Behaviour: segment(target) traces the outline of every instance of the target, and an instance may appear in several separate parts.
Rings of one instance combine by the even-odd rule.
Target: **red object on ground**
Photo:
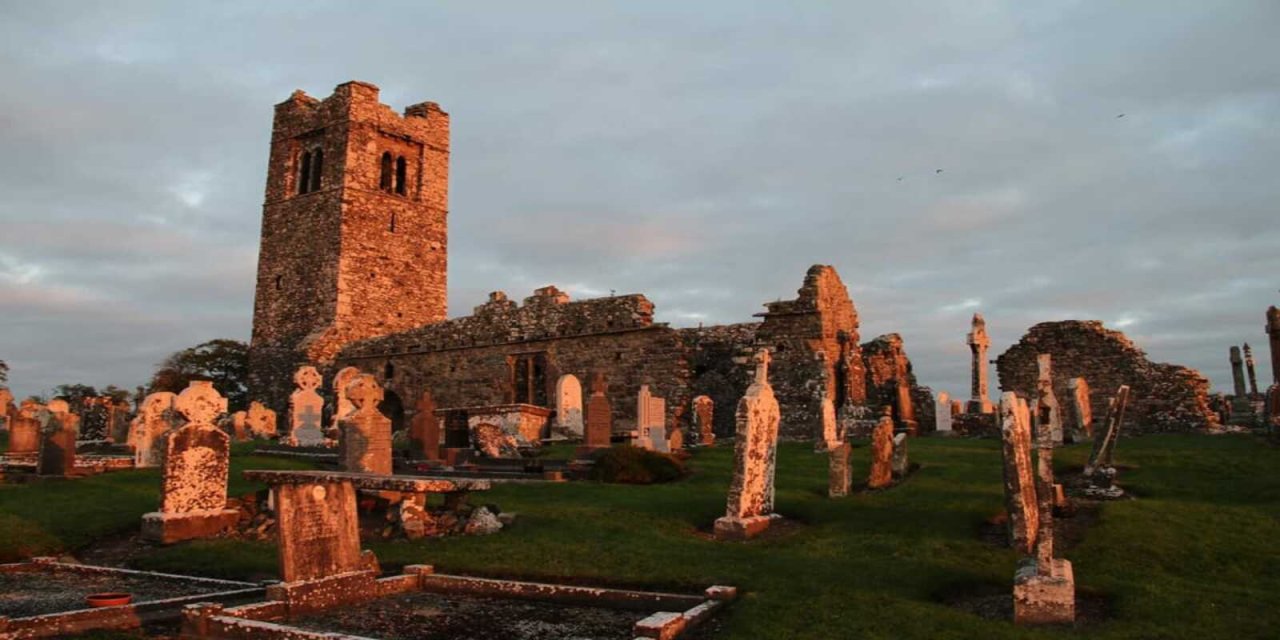
[[[99,593],[86,596],[86,602],[92,607],[106,607],[123,605],[131,603],[132,595],[128,593],[114,592],[108,592],[106,593]]]

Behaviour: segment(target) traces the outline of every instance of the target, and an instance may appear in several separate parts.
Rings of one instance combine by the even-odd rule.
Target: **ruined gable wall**
[[[864,373],[858,339],[858,320],[856,311],[845,287],[834,268],[826,265],[814,265],[809,270],[795,300],[768,303],[756,336],[757,345],[772,347],[773,363],[770,368],[770,380],[782,410],[780,436],[786,438],[809,439],[816,437],[821,421],[821,399],[824,387],[834,403],[846,399],[856,404],[864,402]],[[848,367],[839,367],[842,357],[847,361]]]
[[[1100,321],[1073,321],[1039,323],[1034,326],[1015,344],[996,359],[1001,389],[1033,398],[1037,377],[1036,355],[1040,353],[1051,353],[1055,393],[1060,399],[1070,397],[1068,385],[1071,378],[1083,376],[1091,389],[1090,400],[1096,417],[1104,415],[1106,403],[1120,385],[1128,384],[1131,389],[1130,409],[1126,412],[1125,428],[1136,432],[1181,431],[1205,428],[1218,421],[1208,407],[1208,381],[1195,370],[1175,365],[1153,363],[1123,333],[1105,328]]]

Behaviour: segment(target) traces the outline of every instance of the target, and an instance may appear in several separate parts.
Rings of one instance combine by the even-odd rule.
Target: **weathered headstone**
[[[992,407],[988,397],[988,369],[987,350],[991,344],[985,328],[985,321],[981,314],[975,313],[972,320],[971,331],[967,337],[967,342],[971,349],[971,398],[968,409],[968,413],[992,413]]]
[[[1273,380],[1273,384],[1280,384],[1280,309],[1275,306],[1270,306],[1266,313],[1266,319],[1267,323],[1265,328],[1269,338],[1269,342]]]
[[[1268,389],[1265,398],[1265,413],[1268,427],[1273,434],[1280,426],[1280,384],[1273,384]]]
[[[1090,485],[1087,493],[1093,497],[1105,497],[1114,498],[1123,495],[1123,491],[1114,485],[1115,469],[1113,465],[1113,453],[1124,418],[1130,391],[1128,385],[1122,385],[1118,389],[1115,397],[1109,402],[1108,409],[1103,427],[1095,432],[1094,443],[1090,457],[1084,468],[1084,476]]]
[[[779,406],[768,380],[768,365],[771,359],[769,351],[762,349],[755,356],[756,368],[754,380],[737,406],[734,474],[728,494],[726,515],[715,521],[714,530],[716,539],[743,539],[752,537],[765,530],[776,516],[773,512],[776,451],[780,414]]]
[[[247,413],[246,411],[238,411],[233,413],[229,417],[229,424],[223,426],[229,427],[228,432],[236,442],[241,442],[249,440],[249,431]]]
[[[892,472],[894,476],[901,478],[906,476],[909,471],[908,446],[907,444],[908,434],[903,431],[894,435],[893,440],[892,463]]]
[[[128,439],[130,424],[130,408],[128,402],[121,402],[110,396],[103,396],[106,412],[107,428],[111,441],[117,443],[125,443]]]
[[[280,574],[283,581],[287,583],[319,579],[362,570],[355,488],[349,482],[328,482],[311,484],[278,484],[273,487],[275,508],[278,518]]]
[[[852,475],[850,465],[850,460],[852,449],[852,445],[844,441],[828,451],[829,459],[829,482],[828,493],[829,497],[843,497],[849,494],[852,482]]]
[[[1232,370],[1234,394],[1236,398],[1243,398],[1246,394],[1243,367],[1242,369],[1243,361],[1239,347],[1232,345],[1229,350],[1229,358]]]
[[[699,439],[698,444],[705,446],[714,446],[715,438],[713,421],[714,413],[714,402],[709,396],[699,395],[692,399],[693,409],[693,419],[694,429]]]
[[[1071,408],[1071,423],[1070,434],[1072,442],[1082,442],[1091,437],[1093,432],[1093,417],[1090,396],[1090,389],[1085,379],[1081,377],[1071,378],[1069,385]]]
[[[897,382],[897,393],[895,405],[895,412],[898,422],[898,429],[914,437],[920,433],[910,392],[910,387],[907,380],[900,378]]]
[[[359,373],[344,390],[346,398],[351,401],[355,409],[339,421],[339,436],[338,457],[340,470],[351,472],[379,474],[392,474],[392,453],[391,449],[392,421],[377,410],[386,393],[373,375]]]
[[[665,453],[669,451],[666,431],[665,408],[665,399],[651,395],[648,385],[642,385],[637,398],[637,430],[634,444],[639,447]]]
[[[500,425],[482,422],[470,426],[470,431],[473,448],[488,458],[495,458],[516,459],[520,458],[519,443],[516,436],[504,430]]]
[[[936,399],[935,418],[935,431],[945,434],[952,432],[952,402],[946,392],[939,392]]]
[[[951,407],[951,414],[952,418],[953,418],[964,413],[964,403],[959,400],[952,400]]]
[[[277,436],[277,417],[275,411],[268,408],[259,401],[251,401],[246,416],[246,423],[249,435],[254,438],[271,438]]]
[[[821,432],[815,442],[815,449],[820,452],[829,451],[840,445],[835,404],[824,391],[821,398]]]
[[[1050,438],[1054,446],[1063,444],[1064,440],[1060,406],[1053,391],[1051,361],[1051,354],[1039,354],[1037,358],[1038,371],[1036,404],[1036,410],[1033,414],[1032,426],[1038,439],[1043,428],[1045,437]]]
[[[348,366],[338,371],[334,376],[331,384],[334,397],[334,405],[331,420],[331,428],[336,432],[339,428],[340,421],[353,411],[355,407],[346,394],[346,387],[361,373],[359,368]]]
[[[612,433],[612,422],[611,405],[607,397],[607,382],[603,373],[597,372],[594,377],[592,383],[592,393],[587,402],[585,449],[606,448],[610,446]]]
[[[894,425],[892,419],[887,413],[880,418],[871,435],[871,462],[868,479],[868,489],[878,489],[886,487],[892,484],[892,468],[894,436]]]
[[[1249,388],[1249,398],[1255,398],[1259,396],[1254,359],[1251,348],[1248,343],[1243,343],[1243,354]]]
[[[11,456],[36,454],[39,450],[40,430],[39,413],[44,410],[43,406],[28,398],[22,402],[11,424],[7,454]]]
[[[322,377],[314,366],[302,366],[295,372],[294,381],[297,388],[290,396],[290,424],[291,430],[289,438],[290,443],[296,446],[319,446],[326,443],[321,421],[323,406],[323,399],[316,390],[321,385]]]
[[[1010,545],[1021,554],[1031,554],[1039,524],[1038,502],[1035,487],[1031,451],[1031,440],[1032,436],[1029,412],[1024,401],[1011,392],[1005,392],[1000,399],[1000,412],[1002,423],[1004,486]]]
[[[440,460],[440,419],[436,414],[436,406],[430,390],[424,390],[415,406],[415,412],[411,422],[410,431],[410,456],[417,459],[434,460]]]
[[[14,406],[14,398],[10,390],[6,387],[0,386],[0,431],[7,430],[11,419],[16,412],[16,406]]]
[[[147,395],[141,405],[138,414],[132,422],[128,442],[134,452],[135,467],[140,468],[158,467],[163,463],[165,448],[164,434],[178,426],[178,419],[174,414],[177,394],[169,392],[157,392]]]
[[[1052,384],[1044,382],[1050,378],[1050,355],[1041,353],[1038,358],[1040,373],[1038,386],[1036,420],[1034,426],[1034,445],[1037,451],[1035,488],[1037,500],[1038,524],[1034,546],[1034,557],[1023,560],[1014,576],[1014,618],[1016,624],[1060,624],[1073,622],[1075,618],[1075,599],[1073,570],[1070,561],[1054,557],[1053,510],[1056,492],[1053,470],[1053,449],[1061,443],[1061,427],[1056,401],[1052,394]]]
[[[581,384],[577,377],[571,374],[564,374],[557,380],[555,389],[556,407],[555,425],[559,432],[573,437],[582,437],[584,434],[582,394]]]
[[[40,413],[41,427],[41,437],[37,473],[42,476],[68,476],[74,473],[76,454],[76,441],[78,433],[79,417],[71,413],[67,401],[60,399],[51,400],[46,409]]]
[[[238,519],[239,511],[226,508],[230,445],[230,437],[214,424],[217,417],[226,412],[227,402],[208,381],[194,381],[177,397],[176,408],[188,421],[185,426],[170,431],[164,439],[166,447],[160,511],[143,515],[142,536],[146,540],[165,544],[215,535],[233,526]]]
[[[677,452],[683,450],[684,446],[684,431],[678,428],[671,428],[667,443],[669,452]]]

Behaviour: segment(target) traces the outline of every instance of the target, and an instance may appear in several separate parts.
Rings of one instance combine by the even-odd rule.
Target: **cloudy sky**
[[[495,288],[521,299],[538,286],[556,284],[578,298],[641,291],[655,301],[659,318],[678,326],[748,321],[765,301],[793,297],[809,264],[836,265],[861,313],[864,339],[899,331],[923,383],[965,396],[969,361],[963,340],[973,311],[986,314],[997,355],[1037,321],[1096,318],[1125,331],[1156,360],[1197,366],[1221,389],[1229,389],[1228,346],[1253,343],[1263,384],[1270,383],[1263,310],[1279,302],[1280,102],[1280,2],[896,2],[392,3],[63,3],[2,0],[0,12],[0,352],[16,394],[38,393],[60,383],[140,385],[167,353],[216,337],[248,339],[272,106],[299,88],[320,98],[349,78],[373,82],[392,108],[432,99],[453,116],[449,311],[463,316]]]

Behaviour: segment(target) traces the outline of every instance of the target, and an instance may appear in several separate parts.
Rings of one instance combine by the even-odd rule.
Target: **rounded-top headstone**
[[[194,381],[176,397],[176,408],[193,424],[209,424],[218,416],[226,411],[227,402],[208,381]]]
[[[317,369],[313,366],[303,366],[296,371],[293,379],[295,383],[299,388],[309,390],[314,390],[322,385],[322,378]]]
[[[142,404],[140,412],[145,419],[153,419],[161,416],[163,412],[174,407],[178,395],[171,392],[156,392],[147,395]]]

